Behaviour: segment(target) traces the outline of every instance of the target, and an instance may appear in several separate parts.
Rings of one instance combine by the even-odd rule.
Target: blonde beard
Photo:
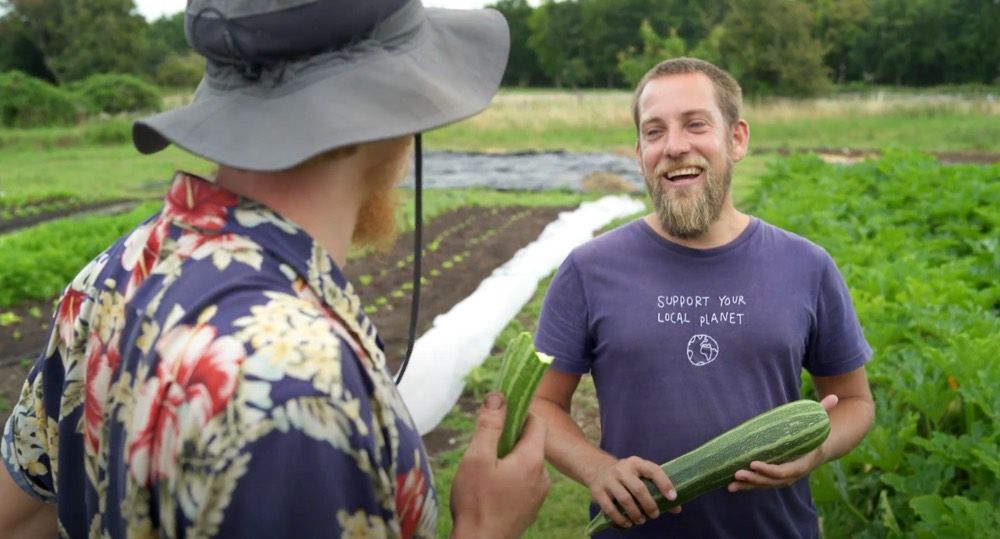
[[[659,179],[668,168],[678,168],[679,165],[658,165],[651,178],[646,178],[647,187],[655,208],[659,223],[664,230],[676,238],[689,239],[697,237],[704,233],[719,217],[731,183],[732,161],[727,158],[724,169],[720,172],[706,167],[706,182],[702,189],[694,193],[685,193],[672,197],[662,189]]]
[[[396,217],[400,206],[399,195],[395,189],[405,176],[408,168],[408,151],[410,138],[405,138],[388,152],[388,158],[371,166],[365,171],[363,181],[366,191],[362,205],[359,211],[352,237],[352,242],[359,245],[371,247],[381,252],[389,251],[395,243],[398,236]]]

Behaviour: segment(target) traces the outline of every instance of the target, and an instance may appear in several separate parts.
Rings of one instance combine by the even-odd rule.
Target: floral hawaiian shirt
[[[433,537],[438,509],[423,443],[387,371],[375,328],[362,312],[358,296],[328,255],[299,227],[264,207],[189,174],[177,173],[162,210],[92,261],[73,281],[58,304],[47,348],[33,368],[3,434],[2,459],[15,481],[30,494],[57,505],[60,535],[74,537]]]

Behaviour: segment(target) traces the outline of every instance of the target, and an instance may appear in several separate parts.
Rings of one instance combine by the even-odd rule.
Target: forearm
[[[57,535],[56,514],[55,507],[44,503],[27,495],[14,482],[4,467],[0,463],[0,500],[4,500],[0,505],[0,537],[13,539],[18,538],[54,537]]]
[[[599,470],[616,462],[617,458],[595,446],[588,440],[581,429],[570,416],[568,411],[551,401],[536,398],[531,404],[531,411],[546,421],[548,428],[545,450],[547,459],[561,472],[567,476],[584,485],[588,485],[594,474]]]
[[[874,403],[870,398],[858,396],[842,397],[835,407],[829,412],[832,431],[822,446],[823,463],[837,459],[846,454],[859,444],[870,429],[874,420]]]
[[[46,505],[31,514],[24,517],[11,528],[4,529],[0,529],[0,536],[12,539],[23,538],[54,537],[58,535],[56,520],[55,507]]]

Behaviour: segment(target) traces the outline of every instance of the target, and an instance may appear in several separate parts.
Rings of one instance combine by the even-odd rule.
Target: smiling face
[[[636,152],[638,162],[663,230],[673,236],[686,239],[700,237],[718,218],[729,199],[732,165],[744,156],[749,135],[747,124],[741,119],[728,126],[717,103],[713,83],[703,73],[683,73],[656,77],[647,83],[637,101],[639,128]]]

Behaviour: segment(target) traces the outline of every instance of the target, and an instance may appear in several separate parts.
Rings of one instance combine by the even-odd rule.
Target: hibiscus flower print
[[[73,288],[69,288],[60,301],[56,316],[56,322],[60,339],[69,346],[73,341],[75,327],[81,311],[81,307],[86,298],[86,294],[82,291]]]
[[[181,441],[197,436],[212,418],[224,410],[235,391],[239,370],[245,356],[243,345],[231,336],[217,337],[218,331],[214,326],[204,324],[195,326],[180,325],[166,333],[155,346],[159,359],[155,374],[143,383],[138,391],[128,446],[129,469],[137,482],[148,487],[155,481],[172,475]]]
[[[168,231],[167,222],[160,220],[155,220],[137,229],[125,240],[125,252],[122,257],[122,268],[130,272],[130,276],[125,293],[126,298],[131,298],[137,289],[153,271],[154,265],[158,262],[163,243]]]
[[[400,531],[402,539],[408,539],[414,536],[418,530],[424,510],[425,497],[427,489],[426,480],[419,465],[415,465],[408,473],[398,475],[396,481],[395,504],[400,527]],[[417,455],[417,463],[419,463],[419,455]]]
[[[223,271],[234,261],[245,264],[259,271],[263,259],[259,244],[245,237],[235,234],[229,233],[214,235],[206,235],[195,233],[185,233],[178,239],[177,244],[176,255],[183,259],[190,258],[197,260],[211,258],[215,266],[219,271]]]
[[[86,360],[84,390],[85,388],[84,413],[85,431],[84,435],[88,454],[93,455],[97,454],[99,447],[100,435],[103,429],[105,407],[113,373],[118,368],[121,358],[118,348],[118,337],[116,332],[112,335],[108,342],[102,340],[99,331],[95,328],[89,335],[87,348],[89,354]]]
[[[206,230],[219,230],[224,226],[228,208],[236,205],[238,198],[235,194],[203,180],[184,175],[179,175],[172,185],[167,197],[164,212],[165,217],[172,219],[189,226]]]

